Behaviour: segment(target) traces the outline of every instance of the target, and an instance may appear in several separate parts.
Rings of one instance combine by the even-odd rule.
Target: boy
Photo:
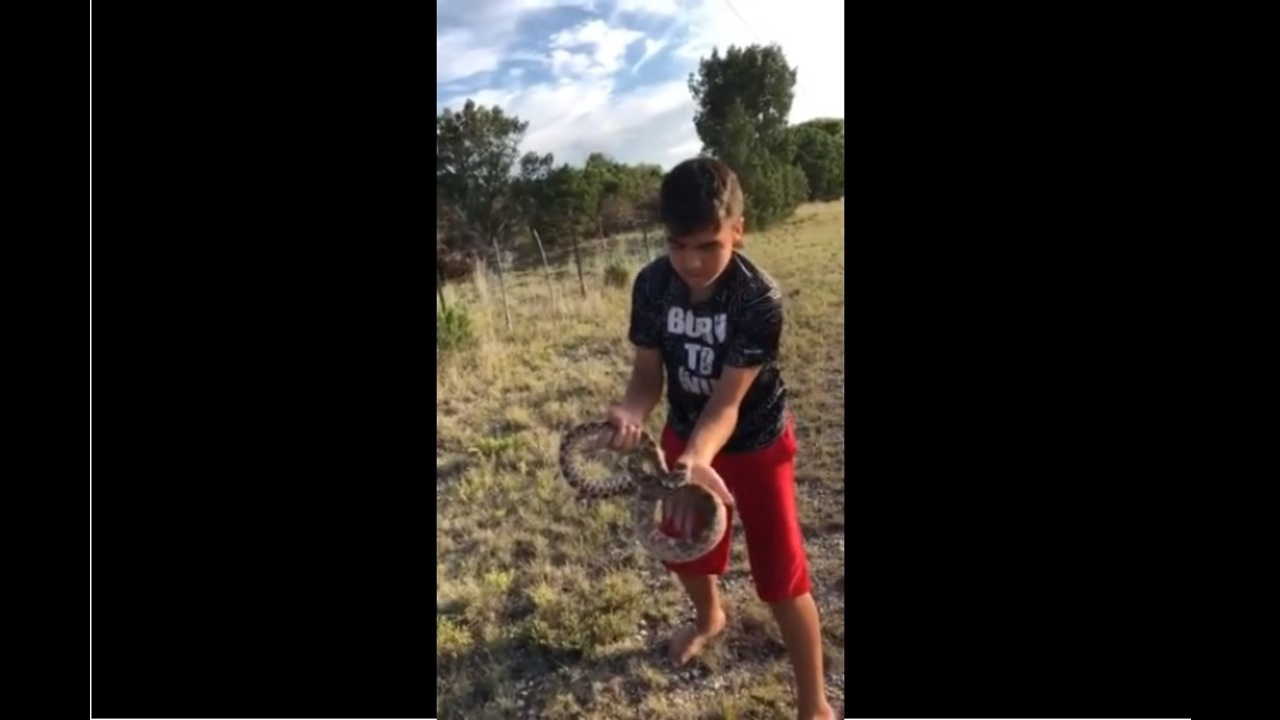
[[[688,467],[690,478],[717,493],[742,518],[752,575],[759,598],[769,604],[787,647],[797,686],[798,718],[835,717],[825,697],[819,620],[810,584],[794,496],[795,437],[777,362],[782,321],[781,296],[771,279],[740,253],[743,234],[743,194],[735,173],[720,160],[702,157],[679,163],[663,179],[660,192],[661,218],[668,235],[668,253],[642,269],[634,283],[629,333],[636,354],[624,401],[607,412],[614,431],[609,447],[622,451],[635,447],[645,421],[661,397],[665,373],[669,411],[661,442],[669,467]],[[694,605],[697,620],[674,635],[669,648],[673,660],[683,665],[726,625],[716,578],[728,568],[732,525],[716,547],[700,559],[666,567],[676,575]],[[687,536],[692,521],[686,508],[664,508],[666,529]]]

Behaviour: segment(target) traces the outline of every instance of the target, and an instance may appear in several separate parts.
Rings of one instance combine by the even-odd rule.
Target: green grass
[[[439,356],[437,423],[437,709],[440,718],[793,718],[792,674],[777,629],[751,586],[740,526],[736,527],[731,569],[722,579],[730,622],[725,634],[691,665],[676,669],[665,657],[665,641],[692,613],[673,580],[632,541],[626,499],[579,505],[555,469],[558,435],[576,423],[598,419],[625,388],[632,351],[626,340],[629,290],[605,285],[604,267],[615,258],[593,259],[584,271],[588,293],[582,298],[575,268],[556,266],[550,289],[542,269],[505,276],[513,330],[508,332],[496,277],[491,272],[446,290],[448,303],[469,308],[474,341],[468,350]],[[844,284],[843,203],[804,206],[791,222],[768,233],[748,236],[746,253],[770,272],[783,288],[787,310],[782,363],[797,419],[799,505],[823,627],[830,697],[838,713],[844,701],[844,494]],[[660,409],[649,428],[657,433],[663,420]]]

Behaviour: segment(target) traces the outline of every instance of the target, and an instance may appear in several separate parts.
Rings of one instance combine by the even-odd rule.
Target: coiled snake
[[[583,459],[587,451],[602,448],[612,434],[614,428],[606,421],[579,425],[569,430],[562,438],[559,453],[560,471],[564,478],[577,492],[580,499],[600,499],[634,493],[634,526],[639,541],[648,553],[663,562],[681,563],[702,557],[718,544],[726,529],[727,513],[721,500],[707,489],[690,481],[686,469],[669,470],[659,444],[648,432],[644,433],[637,447],[621,457],[622,474],[594,483],[584,475]],[[663,500],[678,495],[685,495],[682,499],[692,507],[699,522],[692,536],[687,538],[672,537],[661,530],[656,512]]]

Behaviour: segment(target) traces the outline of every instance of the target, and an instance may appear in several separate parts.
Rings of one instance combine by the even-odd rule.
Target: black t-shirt
[[[782,434],[786,417],[786,390],[778,369],[779,342],[782,328],[781,294],[773,280],[745,257],[736,252],[707,301],[692,303],[688,286],[679,278],[666,255],[653,261],[639,272],[633,288],[629,340],[638,347],[660,349],[666,372],[667,395],[669,404],[668,424],[680,438],[688,439],[724,367],[763,367],[740,405],[738,423],[723,452],[745,452],[766,447]]]

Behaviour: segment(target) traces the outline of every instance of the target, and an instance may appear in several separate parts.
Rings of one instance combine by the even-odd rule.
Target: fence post
[[[508,332],[512,331],[512,324],[508,300],[505,290],[505,284],[501,254],[496,235],[492,235],[491,240],[495,253],[495,259],[499,283],[504,309],[505,319]]]
[[[548,287],[550,302],[554,311],[559,312],[555,297],[553,282],[543,244],[541,242],[540,237],[536,229],[530,226],[530,230],[539,250],[544,271]]]
[[[587,294],[586,290],[578,239],[576,233],[571,233],[573,249],[573,253],[578,275],[582,297],[586,298]]]

